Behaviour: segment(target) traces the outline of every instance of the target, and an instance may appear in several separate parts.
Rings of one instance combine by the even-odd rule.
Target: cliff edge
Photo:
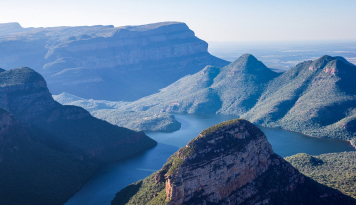
[[[320,184],[303,175],[282,158],[273,152],[272,148],[261,130],[246,120],[237,119],[218,124],[203,131],[194,139],[169,158],[163,168],[145,179],[130,185],[117,194],[111,204],[168,204],[172,205],[185,204],[311,204],[351,204],[356,202],[350,197],[344,195],[340,192]]]

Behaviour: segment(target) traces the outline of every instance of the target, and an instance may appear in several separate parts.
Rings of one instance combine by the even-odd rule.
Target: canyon
[[[178,22],[163,22],[138,26],[125,26],[121,27],[105,26],[62,27],[42,28],[22,28],[18,23],[0,24],[0,30],[8,30],[0,34],[0,65],[6,69],[10,69],[25,66],[31,67],[44,76],[52,93],[57,94],[67,92],[81,97],[102,100],[124,100],[128,101],[137,99],[156,92],[160,89],[189,74],[195,73],[207,65],[224,66],[229,63],[213,56],[208,52],[208,44],[204,41],[195,36],[194,32],[184,23]]]
[[[350,204],[355,203],[355,199],[344,195],[338,191],[320,184],[303,175],[282,158],[275,154],[262,131],[248,121],[240,119],[235,119],[215,125],[203,131],[194,139],[170,157],[162,169],[146,178],[130,185],[118,192],[111,204],[135,204],[139,203],[150,204],[276,204],[326,204]]]

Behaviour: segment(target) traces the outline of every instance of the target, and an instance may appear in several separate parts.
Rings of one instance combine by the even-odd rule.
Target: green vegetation
[[[102,110],[92,111],[91,114],[95,117],[106,121],[118,126],[127,128],[139,131],[162,131],[166,132],[175,131],[180,129],[181,125],[175,118],[173,115],[166,113],[161,113],[157,114],[143,111],[142,112],[128,111],[124,111],[113,109],[104,109]]]
[[[52,96],[56,101],[64,105],[73,105],[82,107],[87,110],[95,117],[106,121],[114,125],[127,128],[138,131],[157,131],[168,132],[175,131],[180,129],[181,125],[175,118],[173,115],[166,113],[155,113],[143,111],[136,111],[120,110],[120,107],[128,103],[126,102],[117,102],[101,100],[88,100],[66,93],[61,94]]]
[[[123,109],[139,111],[145,110],[153,112],[188,113],[216,113],[234,115],[266,127],[275,127],[300,132],[312,136],[337,138],[351,141],[356,144],[356,82],[353,78],[356,74],[356,67],[341,57],[324,56],[314,61],[306,61],[299,64],[282,74],[274,73],[251,55],[245,54],[229,65],[219,69],[208,67],[197,73],[183,78],[163,89],[159,93],[146,97],[134,102],[121,105]]]
[[[318,137],[329,137],[350,140],[356,137],[355,128],[356,98],[356,94],[354,90],[356,83],[350,76],[356,75],[356,70],[354,66],[332,57],[328,56],[324,56],[314,61],[308,61],[299,64],[271,82],[266,89],[255,106],[249,111],[241,116],[263,126],[272,127],[277,127],[289,130],[301,132],[308,135]],[[326,68],[335,70],[335,74],[326,72]]]
[[[248,155],[251,150],[243,149],[247,144],[261,133],[258,128],[250,123],[244,125],[251,136],[249,139],[239,139],[224,132],[217,135],[211,134],[218,130],[237,123],[241,119],[236,119],[214,126],[204,131],[205,133],[194,139],[169,158],[162,169],[146,178],[128,186],[120,191],[112,202],[112,205],[137,204],[148,204],[163,205],[168,203],[166,193],[165,184],[167,177],[175,185],[180,186],[185,179],[191,177],[189,173],[202,169],[213,160],[225,155],[226,153],[231,154],[237,151]],[[245,198],[243,203],[250,204],[254,204],[260,200],[264,199],[268,199],[271,204],[352,204],[356,201],[348,196],[343,195],[338,191],[322,184],[320,184],[310,178],[304,176],[277,155],[273,153],[268,156],[268,160],[275,162],[269,165],[267,170],[258,175],[256,179],[247,183],[233,192],[221,201],[234,201],[235,196],[239,197],[241,193],[245,193],[251,189],[257,190],[257,194],[254,194]],[[340,180],[346,174],[342,171],[346,169],[350,171],[346,175],[354,179],[356,169],[348,169],[354,166],[356,157],[356,152],[352,152],[351,156],[345,157],[340,167],[332,161],[338,163],[339,159],[335,159],[327,161],[322,157],[314,157],[303,154],[301,154],[287,158],[293,165],[293,159],[300,167],[318,167],[319,172],[327,171],[326,177],[322,176],[321,179],[326,180],[332,175],[331,169],[337,169],[343,175],[337,179]],[[195,195],[190,197],[189,201],[185,201],[186,204],[201,204],[206,203],[211,195],[205,194],[207,190],[202,189],[196,192],[192,191]],[[218,172],[217,176],[212,176],[216,168],[215,165],[206,177],[219,177],[225,173]],[[176,174],[177,170],[182,166],[187,167],[189,171]],[[225,174],[232,174],[228,181],[235,175],[235,179],[241,173],[228,172]],[[222,141],[217,141],[211,144],[211,140],[220,140],[220,136],[224,136]],[[186,185],[184,190],[189,190],[189,182]],[[215,152],[223,147],[224,152]],[[353,187],[354,183],[344,183]],[[201,154],[195,155],[197,151],[202,151]],[[201,184],[203,188],[207,184]],[[227,182],[226,186],[230,188]]]
[[[356,152],[345,152],[343,153],[335,153],[325,154],[317,156],[312,156],[305,154],[300,154],[294,155],[290,157],[284,158],[289,162],[302,173],[310,177],[320,183],[335,189],[339,190],[345,194],[356,198]]]
[[[28,83],[36,83],[41,82],[39,81],[45,82],[43,77],[32,69],[25,67],[21,67],[23,68],[19,68],[6,71],[5,72],[1,72],[0,79],[0,87],[23,84]]]
[[[173,155],[170,158],[166,164],[165,170],[166,170],[167,175],[171,175],[175,174],[177,170],[181,167],[184,161],[185,157],[186,157],[194,153],[194,147],[185,146],[187,147],[183,147],[180,149]]]
[[[157,171],[146,178],[128,186],[116,194],[116,196],[111,203],[113,205],[126,205],[124,204],[131,205],[143,204],[150,205],[162,205],[167,203],[166,199],[165,186],[165,182],[160,182],[156,184],[154,177],[157,173]]]
[[[207,135],[212,133],[218,130],[232,125],[237,123],[238,122],[242,120],[243,119],[233,119],[235,120],[231,120],[220,123],[212,126],[206,129],[201,132],[202,135]]]
[[[126,109],[138,111],[147,110],[153,112],[159,112],[163,111],[177,113],[215,113],[241,115],[250,109],[257,101],[263,90],[266,86],[266,83],[278,76],[279,74],[272,71],[250,54],[245,54],[229,65],[221,69],[214,67],[208,66],[201,71],[193,75],[189,75],[179,80],[165,88],[160,90],[160,92],[123,106]]]

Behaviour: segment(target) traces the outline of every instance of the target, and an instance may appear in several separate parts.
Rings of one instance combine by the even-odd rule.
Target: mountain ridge
[[[208,66],[198,73],[184,77],[167,87],[159,91],[161,92],[146,97],[134,102],[123,105],[124,109],[139,111],[144,110],[159,112],[163,111],[167,112],[190,113],[203,113],[207,112],[212,113],[241,115],[253,106],[262,92],[267,83],[276,77],[280,75],[266,67],[251,54],[245,54],[229,65],[219,69]],[[210,75],[212,71],[215,75]]]
[[[222,68],[216,68],[213,77],[209,77],[210,66],[195,74],[184,77],[159,92],[136,101],[121,105],[121,109],[141,111],[180,113],[213,113],[239,116],[261,126],[280,128],[299,132],[316,137],[329,137],[349,140],[354,145],[356,141],[356,134],[355,130],[356,124],[355,106],[356,102],[356,83],[353,78],[356,74],[356,66],[346,61],[341,57],[323,56],[313,61],[309,60],[298,64],[293,68],[283,73],[275,73],[247,53],[229,65]]]

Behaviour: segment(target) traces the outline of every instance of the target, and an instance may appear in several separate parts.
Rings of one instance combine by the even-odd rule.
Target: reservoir
[[[189,114],[175,114],[176,118],[182,125],[180,130],[173,132],[147,132],[146,134],[158,142],[157,146],[139,155],[123,161],[106,165],[99,169],[93,178],[75,195],[64,205],[76,205],[80,204],[87,205],[109,205],[111,201],[115,196],[118,191],[130,184],[146,177],[160,169],[170,156],[180,148],[184,146],[191,140],[197,136],[203,130],[211,126],[227,120],[235,119],[235,116],[231,116],[208,114],[191,115]],[[356,151],[349,142],[335,139],[315,138],[304,135],[300,133],[293,132],[280,129],[267,128],[259,127],[265,134],[275,153],[283,157],[290,156],[299,153],[305,153],[313,155],[317,155],[327,153],[349,151]]]

